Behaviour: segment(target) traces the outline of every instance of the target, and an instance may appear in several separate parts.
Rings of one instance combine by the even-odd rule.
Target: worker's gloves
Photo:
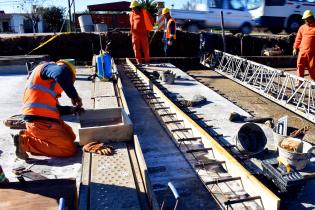
[[[298,49],[294,48],[292,53],[294,57],[295,56],[297,55],[297,50]]]
[[[72,107],[71,110],[71,114],[78,115],[79,115],[85,111],[84,108],[80,107]]]
[[[83,104],[82,101],[82,100],[79,96],[76,98],[72,98],[71,101],[73,105],[79,108],[81,108]]]
[[[168,43],[168,46],[172,46],[173,44],[173,42],[172,41],[168,41],[167,45]]]
[[[94,153],[102,155],[104,155],[108,156],[113,155],[113,152],[114,148],[110,146],[105,145],[104,143],[94,142],[90,142],[83,147],[83,151],[85,152]]]

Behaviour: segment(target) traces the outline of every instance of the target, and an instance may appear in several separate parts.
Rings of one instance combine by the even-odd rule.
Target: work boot
[[[16,148],[15,152],[17,157],[21,159],[25,160],[29,157],[25,150],[22,148],[20,136],[22,133],[22,131],[20,131],[19,134],[14,134],[16,135],[11,134],[12,137],[14,141],[14,145]]]

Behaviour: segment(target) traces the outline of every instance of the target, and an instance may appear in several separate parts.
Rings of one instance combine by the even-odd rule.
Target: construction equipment
[[[263,174],[276,185],[279,190],[280,193],[290,193],[299,191],[301,189],[305,182],[304,178],[296,169],[292,168],[290,170],[286,170],[288,169],[287,165],[285,165],[281,163],[279,165],[279,161],[275,158],[271,159],[267,159],[262,161]]]
[[[175,210],[177,209],[180,197],[179,194],[176,189],[174,185],[170,182],[168,182],[168,189],[170,189],[175,199],[175,203],[173,208],[171,209]],[[162,203],[161,208],[161,210],[164,210],[166,205],[166,198],[165,198]]]
[[[15,168],[14,168],[12,172],[17,176],[17,178],[20,182],[24,182],[26,181],[25,178],[32,180],[46,180],[47,178],[47,177],[40,175],[42,174],[36,173],[29,169],[34,165],[30,165],[29,167],[25,167],[23,166]]]
[[[23,117],[20,113],[19,115],[14,115],[3,121],[4,125],[10,128],[11,129],[26,129],[26,125],[24,119],[23,121]]]

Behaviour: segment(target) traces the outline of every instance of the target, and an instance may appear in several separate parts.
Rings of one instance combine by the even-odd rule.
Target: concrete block
[[[95,141],[104,142],[104,143],[125,141],[129,141],[133,139],[133,126],[131,120],[122,108],[109,108],[107,109],[85,110],[85,112],[80,115],[79,136],[81,145],[84,145],[90,142]]]

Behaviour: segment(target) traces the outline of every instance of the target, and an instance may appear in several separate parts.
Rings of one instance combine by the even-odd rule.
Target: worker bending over
[[[293,54],[295,57],[298,53],[297,66],[297,75],[301,77],[305,77],[304,76],[305,67],[308,67],[309,74],[312,81],[315,81],[315,27],[314,16],[311,10],[306,10],[304,13],[302,18],[305,22],[305,24],[300,27],[297,34],[293,48]],[[297,51],[298,51],[299,48],[299,54]]]
[[[34,155],[41,155],[53,157],[67,157],[75,155],[76,149],[74,142],[76,137],[72,129],[61,119],[61,115],[77,113],[83,110],[82,108],[82,101],[77,92],[74,86],[74,83],[76,75],[76,68],[70,63],[61,59],[60,61],[40,64],[34,69],[27,82],[24,94],[23,103],[23,117],[26,122],[26,130],[20,131],[19,135],[14,135],[14,143],[16,147],[16,154],[19,158],[24,159],[28,158],[27,151]],[[71,98],[72,104],[76,107],[66,106],[59,106],[58,99],[63,91]]]
[[[130,14],[130,20],[131,30],[130,32],[132,36],[132,44],[136,59],[137,63],[138,64],[142,64],[142,60],[141,52],[143,49],[145,63],[149,63],[150,60],[149,47],[148,35],[149,31],[153,29],[153,25],[152,24],[153,20],[149,13],[146,9],[142,8],[140,4],[136,1],[132,1],[130,5],[130,7],[132,10]]]
[[[164,47],[165,55],[166,57],[173,56],[174,52],[174,42],[176,39],[176,23],[174,19],[174,18],[171,17],[170,13],[169,8],[165,8],[161,11],[164,16],[166,20],[167,24],[166,23],[166,28],[164,36]]]

